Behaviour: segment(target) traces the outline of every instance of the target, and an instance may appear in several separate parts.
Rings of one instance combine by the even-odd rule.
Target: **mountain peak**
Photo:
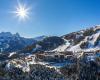
[[[93,49],[100,48],[100,25],[96,25],[98,26],[91,27],[87,29],[81,30],[76,32],[70,33],[66,35],[62,36],[65,38],[63,39],[69,40],[71,44],[69,48],[66,50],[72,50],[70,51],[76,50],[74,51],[79,50],[81,50],[85,49],[85,50],[89,49]]]
[[[1,32],[0,35],[0,37],[11,37],[13,35],[9,32]]]
[[[13,36],[20,37],[20,34],[18,32],[14,34],[15,35]]]
[[[37,41],[41,41],[45,38],[48,37],[43,35],[41,36],[40,36],[33,38]]]

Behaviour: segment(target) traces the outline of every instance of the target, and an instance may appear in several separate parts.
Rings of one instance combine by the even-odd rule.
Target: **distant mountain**
[[[40,41],[38,41],[35,43],[31,45],[24,48],[21,52],[30,52],[28,53],[32,52],[43,51],[47,51],[52,50],[63,44],[64,44],[64,40],[60,37],[54,36],[49,36],[51,37],[47,37]]]
[[[44,51],[61,51],[59,52],[68,51],[76,51],[89,50],[100,49],[100,26],[97,26],[93,27],[86,29],[75,32],[70,33],[62,36],[61,37],[53,36],[41,36],[33,38],[27,38],[21,37],[18,33],[14,34],[12,34],[9,32],[4,32],[0,33],[0,52],[6,53],[9,52],[17,51],[31,53],[29,52]]]
[[[43,39],[47,37],[48,36],[46,36],[42,35],[44,36],[39,36],[34,38],[34,40],[38,41],[42,41]]]
[[[37,41],[32,38],[27,38],[21,37],[18,33],[14,34],[13,34],[9,32],[1,32],[0,35],[0,52],[3,53],[7,53],[20,50],[27,46],[32,44],[36,42]]]

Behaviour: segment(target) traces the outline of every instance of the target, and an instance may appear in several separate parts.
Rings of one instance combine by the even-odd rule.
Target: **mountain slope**
[[[47,51],[52,50],[65,43],[63,39],[61,37],[53,36],[49,36],[51,37],[47,37],[40,41],[37,41],[36,43],[26,47],[21,51],[21,53],[24,52],[28,52],[28,53],[40,51]]]
[[[18,33],[14,34],[12,34],[9,32],[1,32],[0,35],[0,52],[2,53],[6,53],[16,51],[21,49],[25,47],[34,43],[35,42],[37,41],[31,38],[27,38],[21,37]]]
[[[96,26],[94,27],[90,27],[92,28],[82,30],[75,32],[70,33],[60,37],[54,36],[47,37],[41,36],[37,38],[35,38],[39,40],[34,44],[28,46],[24,48],[21,52],[26,52],[31,53],[29,52],[44,51],[55,51],[59,52],[70,51],[75,51],[88,50],[99,49],[100,47],[100,26]]]
[[[92,27],[88,29],[82,30],[75,32],[70,33],[63,36],[61,36],[66,42],[66,43],[62,45],[55,49],[53,50],[58,51],[75,51],[88,50],[99,49],[100,47],[100,26],[94,26],[96,27]]]

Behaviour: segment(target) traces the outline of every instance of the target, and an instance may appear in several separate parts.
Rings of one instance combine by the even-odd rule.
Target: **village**
[[[24,72],[28,72],[30,69],[29,65],[30,66],[32,64],[39,64],[47,66],[47,67],[56,68],[56,69],[64,66],[67,65],[77,64],[77,62],[81,59],[85,58],[86,61],[96,61],[100,66],[100,50],[95,50],[97,51],[92,51],[90,52],[86,51],[82,52],[84,51],[80,51],[76,53],[76,52],[74,53],[70,51],[62,52],[54,52],[50,51],[40,52],[35,53],[37,54],[32,54],[25,57],[20,57],[16,59],[14,59],[8,62],[7,67],[8,69],[12,67],[16,67],[21,68]],[[75,54],[78,54],[78,56],[75,56]]]

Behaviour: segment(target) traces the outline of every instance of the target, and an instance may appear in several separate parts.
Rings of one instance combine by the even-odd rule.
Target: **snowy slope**
[[[56,49],[52,50],[53,51],[62,52],[66,50],[70,45],[70,42],[68,40],[64,39],[65,43],[66,44],[63,44],[57,47]]]
[[[78,51],[87,50],[87,51],[91,50],[90,51],[95,49],[96,50],[100,49],[100,26],[99,25],[88,29],[82,30],[76,32],[70,33],[66,35],[65,34],[62,38],[67,42],[65,44],[61,45],[52,51],[59,51],[57,52],[62,51],[60,52],[65,51],[67,51],[65,50],[70,51],[75,51],[73,52]]]

